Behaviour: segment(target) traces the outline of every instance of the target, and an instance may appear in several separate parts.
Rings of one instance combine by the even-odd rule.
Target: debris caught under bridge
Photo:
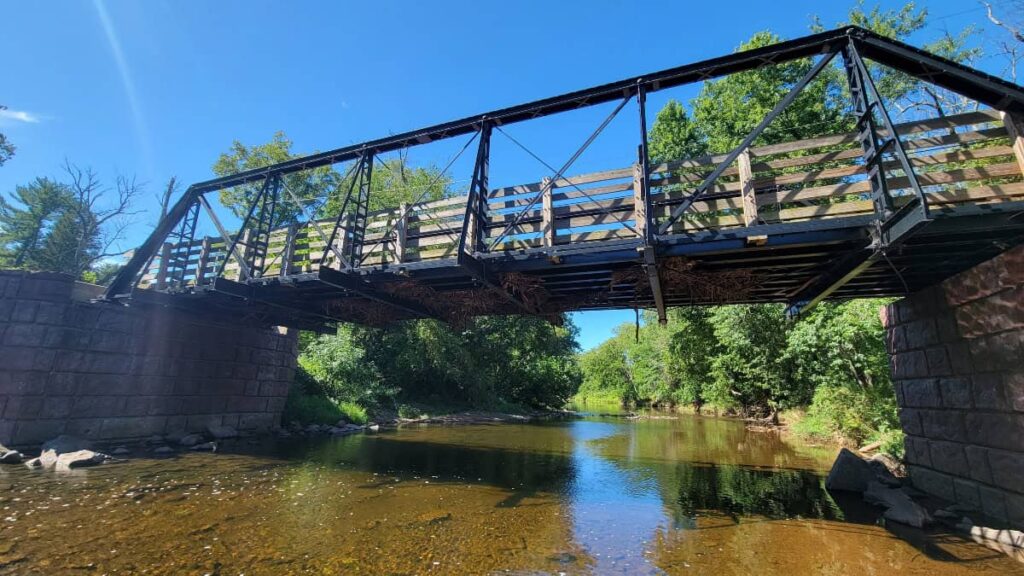
[[[323,330],[338,321],[379,325],[410,318],[438,318],[457,325],[483,314],[529,314],[554,319],[563,311],[622,308],[656,308],[663,319],[668,306],[782,301],[796,315],[824,299],[903,295],[934,284],[1024,241],[1024,88],[858,28],[850,27],[570,93],[193,185],[173,207],[111,285],[105,296],[108,301],[198,309],[268,324]],[[727,154],[654,163],[647,156],[645,100],[647,93],[780,63],[818,57],[811,69],[743,141]],[[489,182],[492,137],[506,126],[575,109],[617,102],[610,115],[562,167],[537,182],[497,188]],[[367,210],[374,164],[381,154],[460,136],[477,148],[468,194],[376,212]],[[846,74],[857,130],[768,145],[755,145],[764,130],[822,70],[839,61]],[[977,101],[976,111],[894,124],[867,71],[867,59]],[[306,220],[275,227],[275,209],[299,201],[286,176],[340,163],[350,163],[349,184],[334,214],[314,216],[301,204]],[[595,173],[569,174],[572,164],[630,100],[639,102],[638,160],[632,165]],[[206,197],[211,193],[244,185],[257,191],[238,232],[227,232]],[[216,236],[196,237],[197,221],[204,212],[216,227]]]

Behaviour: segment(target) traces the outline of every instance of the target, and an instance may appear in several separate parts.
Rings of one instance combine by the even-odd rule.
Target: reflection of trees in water
[[[776,434],[748,432],[740,422],[697,418],[681,418],[677,420],[645,422],[632,429],[629,434],[618,434],[592,442],[595,452],[623,472],[627,482],[638,485],[655,483],[666,508],[679,527],[693,527],[696,513],[718,513],[736,519],[745,515],[759,515],[774,519],[796,517],[830,519],[841,519],[844,515],[824,489],[821,476],[811,471],[797,468],[812,462]]]
[[[383,434],[376,436],[352,437],[342,441],[326,442],[312,449],[304,458],[326,463],[347,465],[359,470],[406,478],[415,476],[434,479],[440,482],[481,482],[501,488],[512,488],[525,495],[538,492],[563,493],[575,474],[571,458],[564,452],[557,450],[536,450],[465,445],[425,440],[398,440]]]
[[[698,512],[717,512],[730,516],[735,520],[744,515],[759,515],[774,519],[797,517],[823,519],[842,519],[842,513],[824,489],[821,477],[810,472],[791,470],[767,470],[728,465],[721,466],[680,463],[671,473],[670,482],[674,490],[662,490],[665,495],[675,494],[675,500],[667,502],[677,517],[677,524],[689,524]]]

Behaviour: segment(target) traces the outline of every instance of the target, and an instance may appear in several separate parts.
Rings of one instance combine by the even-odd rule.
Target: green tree
[[[330,166],[316,168],[286,175],[282,180],[286,190],[282,189],[273,224],[274,227],[299,220],[303,209],[296,204],[292,195],[312,210],[315,204],[324,202],[328,195],[340,194],[339,188],[343,177]],[[239,141],[234,141],[228,152],[222,153],[212,168],[215,175],[222,177],[279,163],[298,157],[291,152],[293,142],[281,131],[275,133],[270,141],[262,144],[247,146]],[[219,198],[222,205],[230,209],[235,216],[244,218],[263,185],[262,180],[251,184],[245,184],[221,190]]]
[[[705,140],[695,124],[689,117],[683,105],[675,100],[671,100],[658,113],[649,135],[649,152],[652,159],[656,162],[666,162],[677,159],[698,157],[706,153],[707,147]]]
[[[37,250],[55,221],[60,218],[61,211],[71,202],[71,194],[67,186],[47,178],[37,178],[33,183],[16,187],[9,200],[0,195],[0,263],[7,267],[22,268],[31,262]]]
[[[976,103],[954,93],[937,87],[894,69],[868,62],[868,69],[880,93],[894,116],[907,120],[923,116],[942,116],[963,112],[976,107]],[[928,12],[926,8],[918,8],[916,2],[909,2],[897,9],[883,10],[878,4],[867,10],[864,0],[859,0],[850,10],[846,19],[836,23],[836,27],[855,25],[893,39],[904,41],[911,35],[926,28],[928,24]],[[968,45],[977,32],[973,26],[969,26],[958,32],[944,31],[938,38],[923,45],[923,49],[961,64],[969,64],[981,57],[981,49]],[[819,17],[813,16],[811,29],[814,33],[826,30]],[[848,97],[848,92],[843,82],[844,97]]]
[[[41,177],[29,185],[17,187],[8,200],[0,196],[0,263],[8,266],[67,273],[79,278],[104,259],[118,254],[116,247],[132,217],[131,203],[142,189],[133,179],[117,177],[113,192],[103,186],[95,172],[66,163],[65,170],[69,180],[65,183]]]
[[[813,65],[812,59],[801,59],[772,66],[767,66],[706,82],[698,96],[691,103],[696,130],[703,135],[710,153],[725,153],[732,149],[763,120],[768,113],[807,73]],[[769,144],[798,139],[834,131],[845,131],[852,128],[852,120],[845,116],[847,107],[841,96],[838,70],[830,67],[825,70],[798,95],[793,103],[771,122],[754,144]],[[783,40],[771,32],[759,32],[736,50],[743,51],[771,45]]]
[[[631,376],[626,361],[627,344],[623,335],[623,325],[617,331],[616,335],[580,356],[579,363],[583,376],[579,391],[580,397],[605,399],[625,403],[638,401],[638,394],[632,383]]]
[[[0,133],[0,166],[7,162],[14,155],[16,148],[7,138],[3,133]],[[0,105],[0,110],[6,110],[7,106]]]
[[[807,382],[800,379],[789,358],[785,355],[787,334],[791,326],[785,319],[781,305],[736,305],[714,308],[711,321],[721,351],[712,360],[711,381],[705,398],[716,405],[737,408],[742,415],[765,417],[777,415],[778,410],[806,404],[810,401],[813,389]]]
[[[570,323],[558,328],[539,318],[514,316],[500,317],[478,317],[459,330],[434,320],[411,321],[385,328],[341,327],[337,335],[322,336],[306,343],[299,363],[314,383],[305,387],[313,393],[327,396],[336,401],[350,401],[369,406],[389,404],[396,401],[498,408],[513,405],[540,408],[560,408],[577,390],[581,378],[576,359],[576,328]]]
[[[34,267],[44,270],[64,272],[79,278],[97,260],[102,249],[99,226],[92,211],[71,201],[62,211],[53,226],[32,258],[32,263]]]
[[[350,163],[337,170],[329,166],[314,168],[283,176],[284,184],[273,224],[277,226],[304,219],[302,210],[295,202],[293,195],[316,217],[335,217],[356,176],[349,175]],[[436,200],[450,195],[451,178],[441,175],[436,167],[411,167],[403,154],[389,159],[377,159],[372,167],[368,207],[370,211],[392,208],[421,199],[425,201]],[[213,166],[213,172],[218,176],[226,176],[249,170],[265,167],[303,156],[292,152],[293,142],[282,132],[276,132],[269,142],[248,146],[238,141],[233,142],[229,151],[222,154]],[[238,217],[243,219],[260,190],[262,181],[228,188],[220,191],[220,201]]]

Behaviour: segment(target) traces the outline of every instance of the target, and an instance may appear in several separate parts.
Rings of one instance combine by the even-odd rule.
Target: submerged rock
[[[839,490],[855,492],[864,492],[868,487],[869,482],[875,481],[875,472],[869,464],[849,450],[844,448],[840,452],[826,479],[825,486],[827,490]]]
[[[44,443],[41,448],[41,454],[39,460],[41,467],[50,468],[57,466],[59,459],[61,455],[75,453],[85,451],[91,452],[93,445],[91,442],[69,435],[61,435]]]
[[[899,488],[886,487],[880,481],[870,481],[864,495],[864,500],[869,503],[887,508],[882,516],[888,520],[920,528],[930,525],[933,521],[931,515],[921,506],[912,500],[906,492]]]
[[[78,468],[94,466],[102,463],[109,459],[107,455],[89,450],[81,450],[73,452],[60,454],[56,462],[56,470],[60,471],[64,471]]]
[[[214,442],[204,442],[206,443],[197,444],[191,447],[191,450],[196,451],[204,451],[215,452],[217,448],[217,444]]]
[[[21,452],[13,450],[8,450],[2,446],[0,446],[0,464],[17,464],[22,462],[24,458]]]
[[[33,458],[24,462],[26,466],[32,469],[40,469],[44,467],[39,457]]]
[[[130,449],[124,446],[120,446],[112,449],[111,455],[120,456],[127,455],[131,453]]]
[[[153,454],[164,455],[176,453],[174,449],[168,446],[161,446],[154,449]]]

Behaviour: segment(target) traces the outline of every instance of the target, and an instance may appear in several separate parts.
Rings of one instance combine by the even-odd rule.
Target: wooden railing
[[[669,234],[864,215],[874,210],[859,143],[853,132],[749,148],[671,228]],[[489,213],[484,236],[488,245],[500,238],[496,251],[636,238],[647,221],[636,217],[641,174],[637,164],[624,168],[563,178],[551,185],[544,181],[492,189],[488,197]],[[952,116],[905,123],[897,127],[931,208],[951,206],[1024,199],[1024,136],[1020,121],[1005,123],[999,112],[979,111]],[[465,195],[370,214],[365,235],[363,265],[387,264],[454,258],[465,212]],[[326,247],[323,237],[329,236],[334,219],[294,225],[272,231],[264,277],[316,271]],[[163,288],[182,279],[172,277],[166,263],[185,258],[184,285],[208,284],[227,255],[223,239],[208,237],[183,245],[166,245],[144,273],[139,286]],[[653,226],[666,221],[674,206],[690,193],[726,156],[718,155],[653,165],[649,171]],[[912,197],[908,179],[896,160],[884,164],[890,192],[897,207]],[[238,279],[240,270],[233,257],[225,267],[225,277]],[[328,251],[327,263],[335,264],[333,251]],[[519,217],[519,212],[532,204],[531,210]],[[504,235],[511,222],[517,225]]]

